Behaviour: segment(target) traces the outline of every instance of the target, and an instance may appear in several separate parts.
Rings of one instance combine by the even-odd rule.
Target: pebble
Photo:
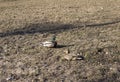
[[[119,71],[117,67],[110,67],[110,71],[114,73],[118,73]]]
[[[11,74],[10,76],[6,78],[7,81],[14,80],[16,80],[20,78],[15,74]]]

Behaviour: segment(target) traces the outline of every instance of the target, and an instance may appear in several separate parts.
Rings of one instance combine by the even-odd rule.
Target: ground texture
[[[0,0],[0,82],[119,82],[120,80],[120,0]],[[47,48],[40,46],[40,42],[47,40],[55,34],[57,36],[58,46],[57,48]],[[79,53],[85,59],[81,60],[70,61],[61,59],[65,54],[65,50],[69,49],[71,53]]]

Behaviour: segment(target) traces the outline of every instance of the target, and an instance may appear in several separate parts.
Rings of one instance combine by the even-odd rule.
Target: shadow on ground
[[[70,44],[72,45],[57,45],[56,48],[62,48],[72,46],[74,46],[74,44]]]
[[[107,25],[115,24],[120,22],[120,20],[116,21],[108,22],[96,24],[87,24],[89,25],[78,22],[71,24],[64,24],[56,22],[49,22],[39,23],[27,25],[23,28],[13,29],[9,30],[5,32],[0,33],[0,37],[12,36],[17,35],[33,34],[36,33],[55,33],[53,34],[58,33],[65,31],[76,28],[87,27],[96,27],[101,26],[99,27]]]

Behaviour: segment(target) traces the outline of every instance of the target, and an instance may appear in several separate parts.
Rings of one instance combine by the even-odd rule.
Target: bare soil
[[[0,82],[120,82],[120,0],[0,0]],[[58,45],[56,48],[48,48],[40,46],[40,42],[46,41],[55,34]],[[63,51],[69,49],[70,53],[74,53],[76,54],[78,53],[85,59],[81,60],[76,60],[72,61],[68,60],[62,60],[61,58],[67,54]]]

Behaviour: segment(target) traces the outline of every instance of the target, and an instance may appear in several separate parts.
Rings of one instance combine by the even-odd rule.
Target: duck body
[[[53,48],[57,46],[57,42],[55,41],[46,41],[41,43],[42,45],[42,46],[46,47]]]
[[[64,55],[62,59],[69,60],[67,61],[76,60],[83,60],[83,58],[84,57],[71,54],[67,54],[69,55]]]
[[[49,39],[51,40],[46,41],[41,43],[42,46],[52,48],[58,47],[57,46],[56,36],[54,35]]]
[[[71,52],[68,50],[63,51],[66,53],[62,56],[62,60],[69,60],[67,61],[76,60],[83,60],[85,58],[78,53],[77,54],[73,53],[69,53]]]

